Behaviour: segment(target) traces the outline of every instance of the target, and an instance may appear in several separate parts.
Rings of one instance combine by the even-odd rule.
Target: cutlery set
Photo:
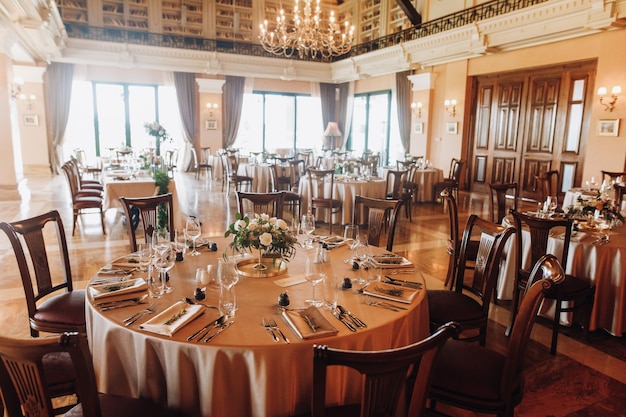
[[[383,301],[376,300],[372,297],[370,296],[366,296],[365,303],[368,305],[378,307],[392,311],[398,312],[401,310],[406,310],[406,308],[404,307],[398,306],[394,304]]]
[[[225,316],[221,316],[208,324],[191,335],[185,340],[189,341],[193,341],[202,342],[206,343],[214,339],[218,335],[234,323],[234,319],[225,323]]]
[[[96,307],[100,308],[101,311],[106,311],[138,305],[143,304],[147,304],[148,295],[144,293],[144,295],[138,298],[132,298],[114,301],[105,302],[96,304]]]
[[[422,288],[422,284],[418,282],[402,280],[400,279],[393,278],[389,276],[384,276],[386,282],[390,284],[395,285],[407,287],[416,289],[420,289]]]
[[[284,343],[289,344],[290,342],[289,340],[278,326],[273,318],[263,318],[262,324],[271,336],[275,342],[279,342],[279,337],[275,334],[278,333],[284,342]]]
[[[332,311],[333,316],[343,323],[350,331],[356,332],[358,328],[364,328],[368,326],[364,322],[354,315],[351,312],[340,305],[339,305],[334,309]]]
[[[609,235],[607,234],[600,236],[595,240],[591,242],[592,245],[599,246],[609,243]]]
[[[154,303],[149,305],[146,309],[142,310],[135,314],[123,320],[124,326],[128,327],[135,323],[136,322],[145,315],[154,313],[158,310],[160,305]]]

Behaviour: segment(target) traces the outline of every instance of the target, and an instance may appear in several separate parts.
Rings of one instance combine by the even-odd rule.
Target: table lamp
[[[342,135],[341,131],[339,129],[337,122],[329,122],[326,129],[324,133],[324,136],[328,139],[331,151],[335,149],[335,145],[334,144],[335,138],[341,137]]]

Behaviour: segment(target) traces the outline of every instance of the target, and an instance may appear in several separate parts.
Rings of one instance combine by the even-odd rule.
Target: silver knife
[[[99,308],[112,305],[116,305],[121,303],[130,302],[135,302],[139,301],[142,297],[132,297],[134,298],[120,299],[121,300],[106,301],[95,303],[94,306]]]
[[[147,304],[146,297],[147,299],[147,294],[142,297],[138,299],[134,300],[128,300],[124,302],[108,305],[103,306],[100,311],[102,311],[102,312],[126,307],[133,306],[140,304]]]
[[[234,323],[234,321],[230,321],[226,323],[221,325],[221,327],[214,333],[209,336],[205,339],[204,340],[205,343],[210,341],[212,340],[218,335]]]
[[[365,323],[357,317],[354,315],[348,310],[342,306],[341,305],[337,305],[338,310],[342,316],[347,317],[353,322],[355,326],[364,328],[367,327],[366,323]]]
[[[342,317],[337,310],[333,310],[332,314],[339,320],[349,329],[354,332],[356,332],[356,328]]]
[[[187,338],[187,341],[190,341],[202,333],[202,337],[198,339],[202,339],[206,333],[202,332],[207,332],[212,328],[216,327],[222,323],[224,319],[224,316],[220,316],[220,317],[213,321],[209,323],[205,326]]]

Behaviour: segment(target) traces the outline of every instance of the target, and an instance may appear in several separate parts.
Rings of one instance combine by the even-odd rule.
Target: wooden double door
[[[584,158],[590,124],[590,117],[596,61],[576,63],[543,69],[534,69],[518,73],[490,75],[476,77],[471,81],[472,115],[469,121],[469,140],[467,144],[469,188],[473,191],[488,192],[487,183],[517,182],[520,186],[520,197],[539,200],[539,192],[534,176],[549,170],[558,170],[560,174],[559,188],[561,192],[581,183]]]

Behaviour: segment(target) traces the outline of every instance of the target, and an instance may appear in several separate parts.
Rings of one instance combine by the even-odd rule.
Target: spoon
[[[204,303],[198,302],[188,297],[184,297],[183,299],[187,304],[194,305],[200,305],[206,307],[206,308],[219,309],[218,307],[210,305]]]

